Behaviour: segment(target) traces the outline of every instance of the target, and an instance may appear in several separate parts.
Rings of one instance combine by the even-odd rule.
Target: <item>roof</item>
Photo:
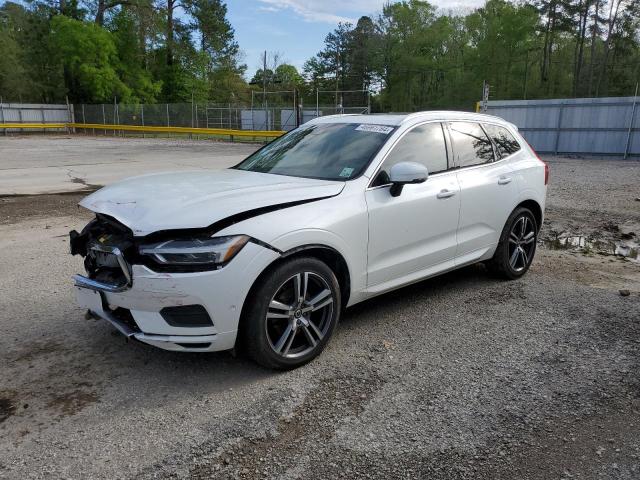
[[[394,126],[398,126],[409,123],[415,123],[419,121],[438,120],[450,121],[461,120],[484,122],[488,121],[498,123],[512,125],[500,117],[489,115],[470,112],[454,111],[424,111],[420,112],[403,114],[353,114],[331,115],[319,117],[308,123],[350,123],[373,124]]]

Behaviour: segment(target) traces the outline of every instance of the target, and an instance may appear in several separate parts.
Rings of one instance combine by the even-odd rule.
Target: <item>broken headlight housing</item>
[[[245,235],[236,235],[234,236],[208,237],[199,237],[168,240],[140,246],[139,251],[142,258],[150,260],[153,264],[152,269],[163,271],[202,271],[220,268],[232,260],[249,241],[250,237]]]

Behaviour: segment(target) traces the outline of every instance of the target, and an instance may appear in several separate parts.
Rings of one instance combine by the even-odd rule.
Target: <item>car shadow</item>
[[[97,320],[104,335],[86,339],[97,350],[103,349],[106,343],[111,344],[110,351],[115,355],[109,359],[127,369],[133,366],[136,375],[153,375],[158,371],[167,378],[172,378],[198,386],[209,385],[214,389],[225,389],[238,387],[286,373],[270,370],[257,365],[247,357],[246,353],[232,351],[195,353],[166,351],[132,340],[127,340],[105,322]],[[474,265],[442,275],[422,281],[379,296],[346,309],[341,320],[343,324],[353,326],[370,320],[372,311],[399,311],[409,303],[424,301],[428,301],[430,296],[453,291],[457,292],[478,282],[494,282],[482,265]]]
[[[420,301],[428,301],[431,296],[449,292],[456,293],[479,282],[491,283],[500,281],[491,277],[483,264],[475,264],[408,285],[359,303],[346,309],[343,313],[341,323],[350,326],[354,326],[368,319],[372,311],[387,312],[401,309],[409,303]]]

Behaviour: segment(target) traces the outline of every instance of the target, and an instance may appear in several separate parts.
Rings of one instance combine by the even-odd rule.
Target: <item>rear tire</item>
[[[310,257],[289,259],[276,267],[261,278],[251,291],[243,317],[241,333],[245,351],[257,363],[268,368],[283,370],[291,369],[304,365],[320,354],[328,342],[339,320],[341,312],[341,297],[338,281],[332,270],[320,260]]]
[[[498,245],[493,257],[485,263],[489,271],[498,277],[511,280],[519,278],[527,272],[535,255],[538,233],[538,226],[532,212],[528,208],[520,207],[515,209],[509,217],[502,231]]]

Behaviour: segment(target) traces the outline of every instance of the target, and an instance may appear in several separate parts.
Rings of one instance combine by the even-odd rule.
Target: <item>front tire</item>
[[[508,219],[501,234],[498,246],[492,258],[486,263],[488,270],[497,276],[511,280],[519,278],[527,272],[535,255],[538,231],[538,226],[534,215],[528,208],[520,207],[514,210]]]
[[[289,259],[275,268],[260,279],[247,298],[248,306],[244,314],[242,329],[243,342],[247,352],[251,358],[261,365],[270,368],[283,370],[296,368],[309,362],[321,353],[334,331],[341,315],[341,298],[339,285],[336,276],[328,266],[319,260],[309,257]]]

